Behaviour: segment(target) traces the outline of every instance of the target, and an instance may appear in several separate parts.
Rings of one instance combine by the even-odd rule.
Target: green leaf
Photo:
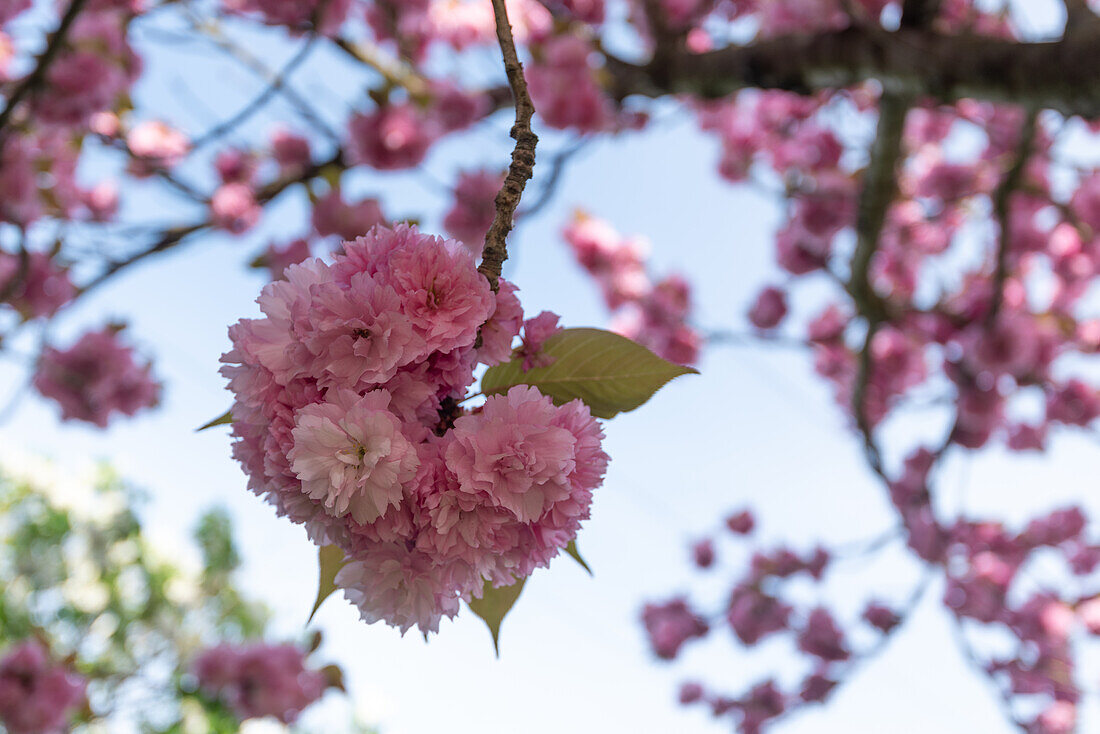
[[[541,353],[555,358],[552,364],[523,371],[521,358],[488,369],[482,379],[482,392],[487,395],[506,392],[515,385],[531,385],[560,405],[578,398],[588,406],[594,416],[606,419],[644,404],[659,389],[673,378],[689,373],[698,374],[697,370],[667,361],[640,344],[612,332],[589,328],[575,328],[561,331],[546,341]]]
[[[591,576],[594,575],[591,568],[580,554],[577,548],[576,541],[572,540],[568,544],[565,549],[568,554]]]
[[[220,425],[227,425],[232,423],[233,419],[230,411],[226,411],[226,412],[208,422],[196,430],[198,432]]]
[[[502,621],[518,599],[527,579],[522,579],[513,585],[504,587],[493,587],[490,581],[486,581],[481,598],[471,600],[469,604],[470,610],[486,623],[492,636],[495,653],[499,658],[499,632]]]
[[[327,545],[319,548],[319,575],[318,590],[315,602],[306,624],[312,621],[321,604],[336,590],[335,578],[338,572],[345,564],[345,556],[342,550],[334,545]]]

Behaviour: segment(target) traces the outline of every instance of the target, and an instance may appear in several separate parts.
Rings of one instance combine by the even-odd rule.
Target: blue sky
[[[379,625],[365,626],[342,597],[329,599],[314,622],[327,635],[322,653],[344,665],[358,711],[388,734],[676,732],[728,732],[729,724],[675,704],[677,683],[691,677],[735,693],[773,670],[793,675],[791,647],[778,640],[746,654],[722,631],[672,664],[657,663],[648,653],[638,616],[644,600],[690,590],[717,612],[748,551],[733,540],[719,544],[719,569],[704,578],[691,572],[686,543],[717,531],[726,512],[750,504],[759,509],[760,538],[807,549],[820,540],[843,542],[872,538],[891,525],[890,511],[826,387],[813,377],[808,354],[765,346],[719,348],[706,354],[699,374],[666,386],[648,405],[605,425],[612,466],[577,542],[596,574],[592,579],[566,557],[534,575],[504,626],[498,660],[482,622],[465,612],[429,642]],[[61,337],[117,316],[130,321],[132,338],[153,355],[167,388],[162,409],[100,432],[57,422],[53,407],[31,398],[0,430],[3,446],[41,453],[69,466],[90,458],[107,458],[151,496],[144,514],[150,529],[170,547],[182,547],[199,512],[214,503],[228,506],[237,522],[245,588],[274,607],[279,632],[300,635],[316,589],[316,553],[303,534],[247,492],[223,429],[194,433],[194,428],[226,410],[230,398],[216,370],[229,323],[256,313],[254,300],[264,280],[242,266],[269,237],[296,233],[304,207],[301,201],[286,201],[254,232],[237,240],[215,236],[140,266],[68,313],[56,330]],[[761,285],[780,281],[770,240],[781,210],[766,194],[727,186],[716,178],[717,145],[698,135],[690,118],[665,109],[649,132],[592,143],[575,157],[552,204],[522,224],[513,237],[507,275],[520,286],[525,310],[553,309],[571,326],[607,324],[598,293],[573,264],[558,234],[576,206],[609,220],[624,233],[643,233],[651,239],[655,272],[680,271],[695,283],[699,322],[707,327],[743,329],[745,309]],[[1008,732],[991,692],[956,653],[935,583],[909,625],[823,709],[814,709],[774,729],[781,734],[840,733]],[[1009,457],[998,451],[950,460],[940,476],[948,505],[1020,520],[1036,509],[1084,499],[1095,514],[1093,470],[1099,453],[1094,439],[1066,436],[1041,459]],[[138,94],[192,132],[245,102],[256,87],[245,73],[223,71],[209,87],[180,80],[203,79],[220,67],[207,58],[176,49],[153,57]],[[825,587],[823,599],[850,620],[868,594],[899,601],[920,578],[920,568],[895,548],[875,560],[844,563]],[[380,195],[393,215],[439,210],[441,195],[419,175],[375,175],[349,180],[351,191]],[[506,115],[460,143],[444,146],[426,164],[435,179],[449,180],[455,166],[505,163]],[[302,69],[298,85],[323,99],[348,98],[358,82],[330,71],[336,62],[322,55]],[[933,414],[890,427],[887,440],[904,447],[941,429]],[[813,284],[793,296],[795,322],[813,312],[825,290]],[[270,115],[240,134],[254,144],[286,108],[275,104]],[[164,220],[180,214],[152,196],[142,206]],[[4,384],[13,385],[18,372],[4,363]],[[253,39],[259,53],[276,53],[265,39]],[[564,142],[547,134],[545,151]],[[818,593],[807,587],[796,591],[810,600]],[[340,718],[336,705],[318,716]]]

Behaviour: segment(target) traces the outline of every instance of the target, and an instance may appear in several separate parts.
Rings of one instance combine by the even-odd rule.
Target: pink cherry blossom
[[[312,160],[311,149],[308,139],[282,128],[278,128],[271,134],[270,143],[272,156],[279,165],[282,175],[295,175],[306,169]]]
[[[256,224],[263,211],[257,202],[250,186],[245,183],[233,182],[224,184],[215,191],[210,201],[212,220],[215,225],[233,234],[241,234]]]
[[[338,390],[334,399],[306,406],[298,411],[292,435],[294,444],[288,454],[292,469],[302,483],[302,491],[313,499],[322,501],[328,513],[338,517],[349,513],[357,523],[371,523],[401,501],[404,485],[414,478],[419,463],[415,448],[402,433],[399,421],[388,409],[390,397],[385,391],[372,391],[361,397],[350,391]]]

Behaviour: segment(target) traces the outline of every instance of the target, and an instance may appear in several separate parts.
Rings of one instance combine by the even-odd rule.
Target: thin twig
[[[150,256],[162,253],[183,243],[194,235],[213,227],[213,222],[209,219],[185,225],[175,226],[161,232],[160,236],[149,246],[123,259],[111,263],[99,274],[79,289],[78,295],[83,295],[112,278],[122,271]],[[312,165],[300,174],[274,181],[256,193],[256,203],[263,205],[272,200],[292,185],[305,182],[314,178],[331,166],[343,166],[343,152],[339,150],[329,160]]]
[[[411,67],[399,60],[388,57],[374,45],[366,42],[354,42],[339,36],[333,40],[336,46],[351,58],[376,72],[387,84],[405,89],[414,100],[427,98],[430,93],[429,82]]]
[[[290,76],[300,65],[304,63],[314,48],[317,38],[316,34],[310,34],[295,54],[271,80],[259,94],[236,113],[213,127],[193,140],[191,147],[193,151],[215,141],[234,129],[263,108],[287,82]]]
[[[486,278],[495,293],[507,254],[506,238],[513,226],[514,216],[527,182],[532,177],[538,138],[531,129],[531,121],[535,111],[518,57],[504,0],[492,0],[496,24],[496,31],[508,79],[514,98],[516,113],[515,123],[511,130],[511,136],[516,142],[505,181],[495,200],[495,217],[486,235],[481,264],[478,269]]]
[[[235,43],[217,29],[204,24],[196,17],[191,17],[192,25],[195,31],[205,36],[207,40],[262,78],[270,85],[277,79],[277,74],[261,59],[244,47]],[[341,137],[294,88],[284,80],[276,90],[293,106],[301,117],[311,124],[333,142],[339,142]]]

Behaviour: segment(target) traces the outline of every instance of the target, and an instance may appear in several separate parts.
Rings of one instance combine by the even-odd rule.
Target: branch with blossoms
[[[563,235],[613,313],[613,332],[560,328],[553,312],[526,315],[503,269],[513,220],[541,205],[517,206],[534,166],[535,126],[544,134],[538,183],[551,194],[570,148],[545,153],[559,130],[586,140],[627,135],[647,127],[654,97],[691,115],[720,145],[719,175],[733,183],[761,179],[788,199],[774,248],[783,279],[764,288],[749,307],[747,331],[765,344],[798,344],[833,393],[896,512],[886,539],[901,538],[929,576],[945,585],[944,613],[1013,640],[1012,655],[974,645],[971,656],[1002,692],[1010,719],[1033,734],[1073,732],[1084,687],[1075,682],[1076,625],[1095,633],[1097,542],[1080,510],[1062,508],[1015,527],[987,517],[945,517],[935,473],[947,457],[992,446],[1040,452],[1056,430],[1087,429],[1100,414],[1097,391],[1072,363],[1100,352],[1100,327],[1086,309],[1086,294],[1099,273],[1100,173],[1053,155],[1059,130],[1091,138],[1100,109],[1097,24],[1086,3],[1066,2],[1068,25],[1058,38],[1024,37],[1007,13],[990,13],[966,0],[677,1],[623,0],[610,12],[603,0],[310,0],[229,0],[201,5],[77,0],[60,11],[35,56],[20,42],[0,121],[0,286],[6,349],[18,348],[24,326],[79,316],[81,297],[154,257],[212,234],[244,239],[293,198],[310,214],[298,230],[244,257],[271,277],[259,300],[262,316],[235,324],[224,368],[235,403],[224,417],[251,489],[304,529],[320,549],[323,596],[340,588],[367,620],[429,632],[466,606],[486,620],[494,636],[529,576],[564,553],[580,559],[576,541],[606,467],[601,420],[639,407],[663,385],[739,329],[696,323],[690,279],[651,268],[645,242],[582,212]],[[700,684],[690,695],[750,733],[831,692],[894,633],[911,602],[868,599],[863,624],[821,605],[790,599],[790,578],[821,580],[841,571],[837,552],[780,548],[756,553],[719,614],[697,614],[686,598],[647,616],[659,657],[668,658],[722,619],[745,647],[787,633],[810,663],[803,680],[763,682],[731,696]],[[48,343],[33,359],[36,391],[57,403],[62,418],[100,426],[156,404],[161,394],[152,368],[117,323],[90,327],[67,347]],[[195,136],[134,88],[150,46],[134,42],[140,32],[204,50],[261,81]],[[511,167],[500,170],[507,151],[491,146],[483,167],[448,171],[446,211],[406,211],[425,231],[382,211],[388,171],[434,178],[441,144],[471,142],[515,106]],[[922,402],[943,410],[944,438],[916,446],[893,445],[882,428]],[[799,279],[819,279],[831,294],[798,328],[789,301]],[[1052,556],[1071,571],[1059,583],[1033,584],[1023,567]],[[99,155],[111,157],[122,183],[88,182],[76,170]],[[341,63],[353,90],[326,107],[325,65]],[[280,40],[282,61],[249,50],[257,32]],[[283,103],[305,129],[266,129]],[[0,10],[4,33],[30,4],[16,1]],[[729,528],[745,535],[752,516],[738,514]],[[223,659],[247,668],[252,656],[226,653]],[[154,211],[171,214],[166,223],[133,216]],[[224,703],[244,695],[230,686],[216,697]],[[484,59],[495,76],[466,72]],[[427,233],[437,219],[450,240]],[[347,196],[366,181],[374,195]],[[698,566],[715,550],[695,547]]]

